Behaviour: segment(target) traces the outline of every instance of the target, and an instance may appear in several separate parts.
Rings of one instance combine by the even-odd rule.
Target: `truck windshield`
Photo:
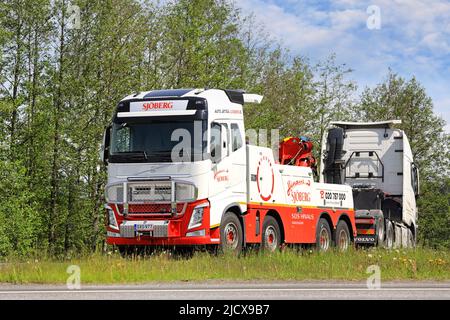
[[[203,160],[203,152],[206,148],[206,142],[202,142],[202,138],[205,126],[204,121],[164,121],[152,120],[144,123],[131,121],[113,124],[112,129],[109,162],[115,163],[122,162],[166,162],[189,161],[196,161]]]

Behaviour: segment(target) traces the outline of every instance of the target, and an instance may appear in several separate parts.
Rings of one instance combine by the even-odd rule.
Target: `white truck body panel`
[[[312,170],[308,167],[304,167],[284,165],[277,164],[274,160],[272,150],[269,148],[253,146],[248,146],[249,170],[249,203],[255,202],[270,205],[276,204],[295,205],[303,207],[329,207],[343,209],[353,208],[352,191],[351,187],[346,185],[327,184],[314,182]]]

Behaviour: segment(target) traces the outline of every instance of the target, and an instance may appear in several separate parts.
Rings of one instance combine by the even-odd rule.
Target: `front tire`
[[[263,250],[268,250],[266,251],[273,252],[277,250],[277,249],[281,247],[281,241],[282,243],[280,228],[278,223],[276,219],[271,216],[267,216],[264,221],[263,228],[262,240],[262,244]]]
[[[235,214],[231,212],[227,212],[223,218],[221,230],[220,234],[220,238],[221,248],[223,252],[232,252],[238,255],[242,251],[243,245],[243,233],[242,226],[239,219]]]
[[[323,251],[324,252],[328,251],[332,244],[332,236],[330,227],[328,222],[325,218],[321,218],[319,221],[318,226],[316,232],[316,241],[315,246],[319,251]]]
[[[128,246],[124,245],[120,245],[118,246],[117,247],[118,251],[122,258],[127,258],[129,255],[130,251]]]
[[[335,239],[335,244],[337,248],[341,251],[345,251],[349,248],[351,241],[351,239],[349,229],[347,224],[345,221],[341,220],[338,224],[336,228]]]

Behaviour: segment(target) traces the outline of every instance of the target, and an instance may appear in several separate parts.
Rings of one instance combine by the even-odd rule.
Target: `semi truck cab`
[[[398,120],[362,123],[358,122],[331,122],[330,127],[322,140],[320,181],[326,183],[351,185],[353,191],[354,203],[358,235],[354,241],[358,244],[382,245],[389,248],[396,247],[413,247],[416,242],[418,213],[416,204],[416,200],[419,195],[419,174],[418,167],[414,162],[412,150],[405,132],[395,127],[402,122]]]

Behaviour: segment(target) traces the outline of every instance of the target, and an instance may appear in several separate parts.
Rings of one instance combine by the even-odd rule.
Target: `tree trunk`
[[[59,56],[58,60],[59,68],[56,92],[54,98],[54,110],[53,114],[54,118],[53,143],[51,179],[50,211],[49,214],[49,232],[48,236],[50,253],[54,253],[55,246],[54,248],[56,238],[55,234],[57,214],[57,208],[59,188],[59,155],[60,133],[60,119],[62,96],[62,85],[64,70],[63,71],[64,63],[64,56],[65,44],[64,40],[65,34],[65,1],[62,1],[62,11],[60,31],[60,37]]]

